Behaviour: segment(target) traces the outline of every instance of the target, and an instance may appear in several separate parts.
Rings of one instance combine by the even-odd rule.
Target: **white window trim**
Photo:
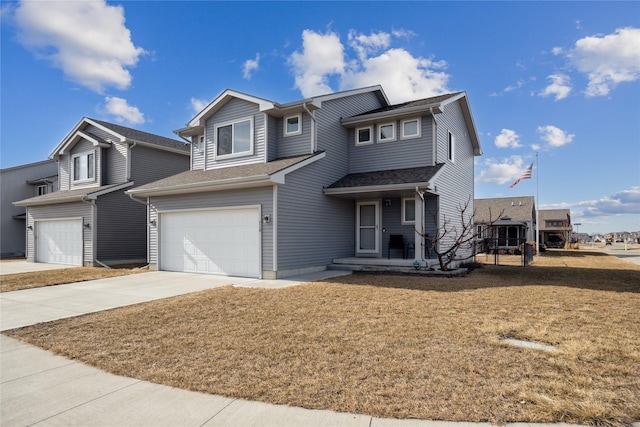
[[[95,182],[97,173],[96,166],[96,151],[88,151],[86,152],[80,153],[72,155],[71,160],[71,179],[73,183],[78,183]],[[93,177],[75,180],[75,158],[88,157],[89,155],[93,155]]]
[[[226,159],[251,155],[254,153],[254,124],[253,117],[248,117],[242,119],[219,123],[214,126],[214,139],[215,155],[215,159]],[[235,132],[233,125],[239,123],[250,121],[250,146],[249,150],[241,152],[222,155],[218,155],[218,128],[227,126],[232,125],[232,132]],[[233,141],[233,135],[232,138]]]
[[[36,185],[36,189],[35,187],[36,192],[36,196],[44,195],[49,193],[48,185],[46,184],[42,184],[40,185]],[[43,191],[40,191],[40,189],[43,189]]]
[[[378,125],[377,130],[378,128],[377,135],[377,141],[380,142],[388,142],[395,141],[396,139],[396,123],[394,122],[390,122],[388,123],[382,123]],[[393,131],[393,136],[388,138],[382,139],[381,136],[381,128],[387,126],[391,126]]]
[[[298,114],[287,116],[285,117],[283,123],[283,132],[285,137],[298,135],[302,134],[302,114],[300,113]],[[290,132],[287,131],[287,120],[294,117],[298,117],[298,128],[296,131]]]
[[[401,139],[410,139],[417,138],[421,137],[421,120],[418,116],[418,118],[407,119],[401,121]],[[405,128],[404,127],[405,123],[412,122],[414,121],[418,122],[417,123],[417,134],[411,135],[405,135],[404,132]]]
[[[355,144],[356,146],[367,145],[373,144],[373,139],[374,133],[373,126],[367,126],[363,127],[357,128],[355,130]],[[364,130],[366,129],[370,130],[369,131],[369,140],[367,141],[360,141],[359,138],[359,132],[360,130]]]
[[[415,224],[415,219],[413,220],[406,220],[406,202],[409,201],[413,201],[414,203],[414,216],[415,214],[415,198],[409,197],[405,198],[402,198],[401,220],[401,224],[406,225]]]
[[[447,147],[447,152],[448,160],[452,162],[453,163],[455,163],[455,135],[450,131],[448,132]]]

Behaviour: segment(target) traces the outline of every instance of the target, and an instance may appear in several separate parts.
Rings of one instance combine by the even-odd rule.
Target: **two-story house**
[[[57,161],[59,190],[54,192],[14,202],[16,206],[26,207],[26,257],[28,261],[90,266],[107,265],[122,263],[147,262],[147,206],[131,199],[124,190],[189,169],[189,146],[184,142],[89,118],[83,118],[51,153],[50,158]]]
[[[570,241],[570,235],[573,229],[569,209],[552,209],[548,210],[539,210],[538,214],[540,223],[539,226],[540,240],[547,248],[565,248]]]
[[[459,92],[392,106],[379,85],[319,96],[284,104],[230,90],[224,91],[176,133],[191,140],[191,170],[129,190],[129,194],[149,204],[149,264],[156,269],[268,278],[278,278],[322,270],[336,258],[351,257],[388,258],[391,236],[402,236],[403,251],[394,251],[393,256],[424,260],[426,252],[424,234],[435,235],[442,223],[460,218],[459,207],[470,202],[469,216],[473,210],[474,157],[482,153],[466,94]],[[447,245],[451,236],[445,236],[438,244]]]
[[[0,257],[25,257],[25,228],[26,208],[12,205],[14,201],[49,193],[57,190],[57,164],[51,159],[7,168],[0,170]]]

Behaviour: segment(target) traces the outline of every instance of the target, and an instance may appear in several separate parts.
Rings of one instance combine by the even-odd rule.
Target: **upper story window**
[[[355,132],[356,134],[356,145],[362,145],[371,144],[373,141],[372,137],[373,131],[373,127],[371,126],[367,126],[369,127],[357,128]]]
[[[454,135],[450,132],[448,134],[448,145],[447,149],[448,159],[449,161],[454,162],[455,139]]]
[[[300,114],[286,117],[285,116],[284,136],[289,136],[298,135],[302,133],[302,115]]]
[[[415,198],[402,198],[402,224],[415,224]]]
[[[403,120],[401,124],[401,138],[405,139],[412,138],[420,137],[421,132],[420,127],[420,118],[414,118],[416,119]]]
[[[72,157],[73,165],[73,181],[84,181],[91,180],[95,179],[95,153],[91,152],[92,153],[79,154]]]
[[[396,139],[395,134],[395,123],[387,123],[378,125],[378,142],[392,141]]]
[[[240,156],[253,153],[253,118],[240,121],[220,124],[215,127],[216,145],[216,157],[220,158]]]
[[[44,195],[48,193],[48,187],[45,183],[44,185],[37,185],[36,188],[36,195],[39,196]]]

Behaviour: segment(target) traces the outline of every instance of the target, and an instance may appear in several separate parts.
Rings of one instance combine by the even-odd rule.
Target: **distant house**
[[[53,159],[7,168],[0,170],[0,224],[0,238],[1,246],[0,253],[2,257],[25,257],[25,229],[26,208],[11,204],[15,201],[27,198],[50,193],[58,190],[57,164]]]
[[[540,241],[542,243],[547,247],[552,248],[562,248],[570,242],[570,237],[572,230],[571,218],[569,209],[555,209],[553,210],[539,210],[538,214],[540,223],[539,225]]]
[[[58,163],[59,190],[54,192],[16,201],[15,206],[26,208],[26,256],[28,261],[91,266],[136,262],[145,262],[147,257],[147,206],[131,199],[124,191],[131,188],[189,169],[189,146],[184,142],[89,118],[83,118],[51,153],[50,158]]]
[[[469,202],[469,216],[473,207],[474,157],[482,153],[466,93],[460,92],[394,105],[390,104],[381,86],[374,86],[319,96],[283,104],[231,90],[224,91],[176,133],[191,140],[191,170],[131,189],[126,192],[149,206],[149,262],[151,267],[165,270],[269,278],[280,278],[324,269],[337,258],[375,259],[400,258],[425,259],[425,233],[433,236],[445,220],[459,218],[459,207]],[[444,239],[439,243],[445,246],[451,243]]]
[[[474,221],[479,240],[487,239],[497,239],[495,244],[500,247],[518,247],[525,241],[535,241],[536,212],[534,198],[533,196],[518,197],[475,199],[475,212]]]

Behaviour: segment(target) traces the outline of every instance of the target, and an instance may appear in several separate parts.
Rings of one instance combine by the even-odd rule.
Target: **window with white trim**
[[[406,139],[412,138],[416,138],[421,136],[420,122],[419,118],[404,120],[401,123],[401,138]]]
[[[358,128],[355,130],[356,138],[356,145],[363,145],[372,144],[373,142],[372,136],[373,132],[373,126],[369,126],[367,127]]]
[[[285,117],[284,122],[284,136],[289,136],[298,135],[302,133],[302,115],[300,114],[291,116]]]
[[[415,198],[402,198],[402,224],[415,224]]]
[[[44,185],[37,185],[36,188],[36,195],[39,196],[44,195],[48,193],[48,187],[45,183]]]
[[[378,142],[382,142],[391,141],[395,140],[395,123],[387,123],[378,125]]]
[[[454,135],[450,132],[448,132],[448,147],[447,151],[448,155],[448,160],[452,162],[454,162],[454,157],[455,139]]]
[[[216,150],[216,158],[222,158],[239,156],[251,154],[253,151],[253,118],[242,120],[241,121],[224,123],[215,126]]]
[[[72,157],[73,167],[73,181],[86,181],[95,179],[95,152],[79,154]]]

